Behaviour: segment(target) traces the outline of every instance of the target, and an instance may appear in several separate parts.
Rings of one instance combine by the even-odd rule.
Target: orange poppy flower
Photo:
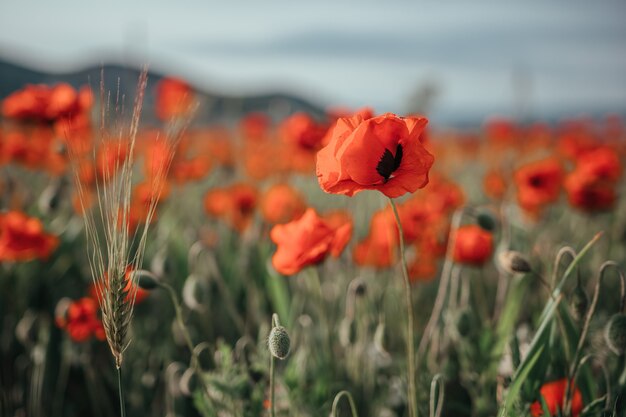
[[[207,213],[212,216],[224,219],[232,227],[239,232],[243,232],[251,223],[257,205],[258,193],[256,189],[251,185],[243,183],[238,183],[226,188],[210,190],[206,195],[204,201],[204,206]]]
[[[487,172],[483,181],[483,189],[486,195],[490,198],[496,200],[501,200],[504,196],[506,192],[507,188],[506,182],[501,172],[494,170]]]
[[[219,132],[221,133],[218,137],[207,140],[205,144],[207,157],[209,156],[219,165],[227,167],[233,166],[235,162],[234,152],[232,142],[232,138],[230,138],[226,132]]]
[[[378,268],[383,268],[391,266],[394,261],[395,252],[398,245],[398,233],[396,224],[391,210],[388,209],[376,212],[370,221],[370,230],[368,236],[354,247],[353,258],[356,263],[361,266],[370,266]]]
[[[345,235],[327,224],[313,209],[309,208],[300,219],[281,225],[274,226],[270,233],[271,240],[277,244],[277,249],[272,258],[272,264],[277,271],[284,275],[291,275],[295,274],[307,266],[318,264],[324,260],[328,255],[337,256],[342,252],[347,242]]]
[[[283,223],[289,222],[297,218],[303,214],[306,208],[305,200],[301,193],[289,185],[284,184],[275,184],[266,191],[263,196],[260,205],[261,213],[265,221],[272,224]]]
[[[317,155],[317,175],[321,188],[328,193],[344,194],[349,196],[366,189],[378,190],[390,198],[398,197],[406,193],[411,193],[428,184],[428,174],[435,158],[424,148],[419,138],[428,120],[420,117],[401,118],[389,113],[384,115],[364,120],[360,115],[339,119],[330,131],[331,139],[327,146],[320,150]]]
[[[270,118],[266,114],[258,112],[252,112],[243,117],[240,126],[243,137],[247,140],[259,140],[264,139],[267,137],[271,123]]]
[[[56,317],[56,323],[58,327],[66,330],[71,339],[77,342],[84,342],[94,337],[100,340],[105,340],[105,332],[101,321],[98,317],[98,306],[97,301],[89,297],[85,297],[71,302],[63,316]]]
[[[0,261],[27,261],[35,259],[46,259],[55,250],[58,245],[58,238],[45,232],[42,224],[39,219],[30,217],[19,211],[11,211],[6,213],[0,214]]]
[[[339,257],[341,253],[352,237],[353,227],[353,222],[349,213],[343,210],[336,210],[325,213],[322,217],[324,221],[335,233],[334,243],[331,247],[330,252],[331,256],[335,257]]]
[[[156,86],[156,113],[158,118],[162,120],[167,120],[186,115],[192,108],[194,101],[194,95],[191,86],[185,81],[181,79],[170,77],[160,79]]]
[[[611,148],[605,146],[580,154],[576,161],[576,171],[588,178],[594,180],[612,181],[613,182],[618,181],[622,173],[622,165],[617,152]]]
[[[96,159],[96,168],[97,176],[104,181],[111,179],[123,165],[129,150],[129,145],[127,141],[123,140],[113,140],[102,143],[97,152]]]
[[[28,85],[23,89],[13,93],[6,98],[2,104],[2,114],[8,118],[20,120],[32,120],[44,122],[51,122],[63,118],[76,116],[78,114],[86,112],[91,108],[93,102],[90,90],[85,86],[78,92],[68,84],[61,83],[51,87],[44,85]]]
[[[562,379],[550,382],[543,385],[540,390],[540,394],[544,399],[551,416],[558,416],[563,409],[565,398],[567,383],[567,378]],[[584,406],[581,391],[575,386],[571,406],[572,417],[578,417]],[[530,410],[533,417],[548,417],[543,415],[543,409],[540,401],[537,401],[531,404]]]
[[[455,262],[463,264],[478,266],[482,265],[491,258],[493,250],[493,237],[491,233],[483,229],[477,225],[466,225],[458,228],[455,233],[453,251],[453,258]]]
[[[191,181],[196,181],[205,177],[209,172],[211,168],[211,163],[210,158],[200,155],[189,158],[179,158],[175,160],[170,170],[171,176],[176,183],[185,183]]]
[[[309,115],[303,112],[299,112],[292,115],[283,121],[279,128],[281,137],[285,143],[291,144],[303,149],[312,150],[317,150],[321,147],[323,138],[328,128],[327,124],[322,124],[317,122]]]
[[[416,247],[416,256],[412,263],[408,267],[408,272],[410,280],[413,283],[430,281],[435,278],[438,268],[436,257],[429,253],[425,252],[418,247]]]
[[[586,212],[604,211],[613,208],[617,199],[616,186],[614,182],[594,178],[583,171],[576,170],[568,175],[565,181],[565,189],[567,193],[569,203],[574,207]]]
[[[561,164],[557,158],[548,158],[528,164],[519,169],[515,174],[515,180],[517,187],[517,197],[519,205],[524,209],[531,212],[535,212],[539,211],[545,206],[558,200],[563,179],[563,169]]]
[[[514,146],[518,144],[519,130],[515,123],[510,120],[499,118],[494,118],[486,122],[484,130],[491,145],[506,147]]]

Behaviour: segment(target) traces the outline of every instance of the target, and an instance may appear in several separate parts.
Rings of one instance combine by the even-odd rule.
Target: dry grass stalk
[[[102,73],[100,85],[100,101],[101,105],[99,137],[93,149],[93,168],[96,179],[97,207],[92,210],[88,209],[89,191],[81,179],[80,173],[85,166],[85,160],[72,153],[72,146],[68,147],[73,161],[76,186],[84,216],[91,275],[95,286],[107,340],[118,369],[122,366],[124,352],[130,343],[129,332],[137,289],[135,273],[126,278],[127,268],[133,271],[141,269],[149,225],[153,217],[178,140],[184,130],[184,126],[155,140],[163,141],[168,151],[168,157],[151,180],[152,192],[146,207],[145,222],[135,230],[130,229],[131,197],[135,149],[144,96],[147,84],[147,68],[140,73],[130,124],[126,125],[121,121],[124,111],[124,96],[120,97],[119,86],[114,105],[112,107],[110,93],[106,93]],[[117,119],[111,129],[105,125],[112,117]],[[98,165],[104,157],[105,163]]]

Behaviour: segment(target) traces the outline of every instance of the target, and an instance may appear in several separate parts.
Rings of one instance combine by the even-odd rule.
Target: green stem
[[[270,354],[270,416],[275,417],[275,363],[274,356]]]
[[[274,356],[270,353],[270,416],[275,417],[275,361]],[[272,316],[272,328],[280,326],[279,317],[275,312]]]
[[[205,380],[202,375],[202,370],[200,366],[199,358],[192,342],[191,337],[185,324],[182,313],[182,309],[177,297],[175,290],[167,283],[158,281],[158,286],[166,290],[167,290],[175,310],[176,318],[179,328],[180,328],[191,355],[191,366],[194,370],[203,387],[205,395],[209,402],[213,402],[212,401],[209,395],[209,388]]]
[[[411,292],[411,288],[405,256],[405,249],[403,231],[397,208],[393,199],[389,198],[390,203],[393,211],[398,229],[400,250],[404,288],[408,319],[407,330],[406,345],[408,364],[408,397],[409,413],[410,417],[417,417],[417,403],[415,383],[415,364],[414,333],[414,326],[413,309]]]
[[[337,407],[341,398],[345,396],[349,403],[351,411],[352,417],[359,417],[356,408],[355,403],[351,394],[345,390],[341,390],[335,397],[332,405],[331,416],[333,417],[337,417]]]
[[[120,366],[116,366],[118,381],[119,394],[120,412],[121,417],[125,417],[126,415],[124,399],[123,391],[122,378],[122,373],[121,368]]]
[[[183,319],[182,313],[182,309],[178,300],[175,290],[168,284],[163,282],[159,282],[159,286],[167,290],[175,310],[175,313],[177,322],[185,340],[185,342],[192,355],[192,361],[195,361],[194,347],[190,336]]]

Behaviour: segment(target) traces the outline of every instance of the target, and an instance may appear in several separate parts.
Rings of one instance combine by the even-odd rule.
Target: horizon
[[[582,3],[564,9],[564,2],[501,6],[482,1],[469,6],[459,2],[444,5],[403,3],[401,8],[368,3],[362,8],[324,2],[296,7],[284,1],[261,5],[249,3],[243,11],[234,4],[208,5],[190,0],[188,9],[171,9],[166,5],[149,3],[84,5],[76,0],[65,0],[52,6],[43,4],[37,16],[32,16],[28,5],[12,0],[1,4],[0,8],[0,57],[45,72],[68,72],[110,61],[122,65],[147,62],[156,71],[185,78],[200,89],[235,95],[282,92],[306,99],[321,106],[374,107],[377,112],[407,112],[411,95],[426,88],[436,92],[429,113],[434,120],[500,115],[525,119],[539,119],[611,112],[626,113],[626,27],[622,24],[626,5],[613,1],[598,5]],[[20,17],[31,18],[27,26]]]

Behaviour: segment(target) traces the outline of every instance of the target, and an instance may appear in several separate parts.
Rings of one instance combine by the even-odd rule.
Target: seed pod
[[[141,288],[145,290],[151,290],[158,287],[159,283],[155,276],[151,274],[147,273],[142,273],[142,271],[137,271],[137,285]]]
[[[529,262],[525,255],[517,251],[503,251],[498,254],[498,261],[501,267],[508,272],[512,274],[521,273],[527,273],[531,271],[530,263]]]
[[[270,333],[268,342],[270,353],[275,357],[279,359],[284,360],[288,355],[290,351],[290,338],[288,334],[286,329],[282,326],[273,327]]]
[[[616,355],[621,356],[626,352],[626,314],[620,313],[614,315],[607,324],[605,328],[605,339],[608,346]]]
[[[462,337],[467,337],[471,333],[472,327],[472,319],[470,311],[466,310],[461,311],[456,320],[456,325],[458,333]]]
[[[360,278],[355,278],[350,284],[350,286],[353,291],[355,296],[360,297],[364,296],[366,294],[367,290],[367,286],[365,280],[364,280]]]
[[[486,209],[480,209],[476,215],[476,219],[479,226],[485,230],[490,231],[490,232],[495,230],[497,223],[497,221],[494,215],[490,210]]]
[[[585,316],[587,312],[588,304],[588,297],[581,285],[577,285],[574,290],[571,297],[570,301],[570,305],[574,317],[577,321],[581,321]]]

